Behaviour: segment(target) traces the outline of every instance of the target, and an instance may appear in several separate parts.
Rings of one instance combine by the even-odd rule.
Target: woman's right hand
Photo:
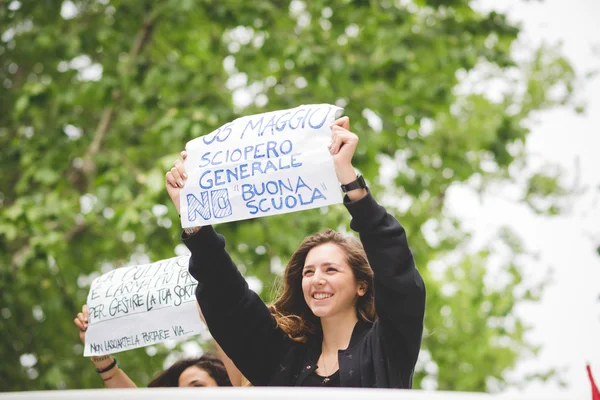
[[[88,325],[88,308],[86,304],[85,303],[82,307],[82,312],[78,313],[76,318],[74,320],[75,325],[79,328],[80,331],[79,334],[80,339],[84,345],[85,343],[85,333],[87,329]]]
[[[166,174],[166,180],[165,184],[169,195],[175,206],[179,215],[180,213],[180,189],[184,187],[185,181],[187,179],[187,175],[182,160],[178,159],[174,161],[174,166]],[[187,156],[187,151],[183,151],[180,153],[183,160],[185,160]]]

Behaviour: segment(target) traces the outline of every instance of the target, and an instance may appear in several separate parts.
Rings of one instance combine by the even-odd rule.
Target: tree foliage
[[[533,113],[569,101],[574,76],[570,64],[551,48],[539,48],[518,64],[510,52],[519,31],[503,14],[476,12],[468,0],[367,1],[361,0],[235,2],[218,0],[125,1],[121,0],[22,1],[0,2],[0,164],[0,247],[1,341],[0,390],[101,387],[101,383],[88,360],[84,359],[72,320],[84,301],[92,278],[112,267],[172,257],[178,242],[177,216],[163,187],[164,173],[187,141],[207,133],[238,116],[320,102],[342,105],[361,141],[355,163],[370,182],[373,191],[405,225],[419,266],[427,281],[428,301],[423,349],[428,359],[420,364],[414,387],[429,379],[440,389],[486,391],[504,387],[506,374],[524,353],[535,348],[525,340],[526,325],[515,313],[515,304],[537,299],[540,288],[529,288],[523,281],[513,239],[509,259],[498,268],[506,283],[498,286],[490,282],[490,257],[498,252],[493,247],[467,252],[468,234],[444,207],[446,191],[453,185],[470,184],[484,192],[488,183],[519,178],[528,182],[522,198],[540,212],[559,213],[552,199],[562,193],[555,176],[539,170],[530,181],[518,171],[526,162],[527,122]],[[263,299],[270,300],[275,275],[270,269],[291,254],[303,236],[326,227],[347,229],[347,215],[340,206],[219,226],[228,239],[230,251],[246,276],[260,279]],[[120,365],[142,386],[161,368],[168,350],[159,346],[152,357],[143,349],[120,354]],[[442,260],[452,260],[437,274],[431,265]]]

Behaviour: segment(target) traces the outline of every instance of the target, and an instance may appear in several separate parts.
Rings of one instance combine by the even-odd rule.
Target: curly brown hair
[[[357,316],[361,321],[374,322],[377,318],[374,302],[373,279],[373,273],[362,245],[357,239],[344,235],[333,230],[329,229],[306,237],[291,257],[284,272],[282,292],[278,298],[270,307],[271,312],[275,318],[279,327],[293,340],[300,342],[306,342],[309,334],[316,334],[321,332],[321,326],[319,317],[315,316],[305,301],[302,289],[302,274],[306,258],[310,250],[317,246],[329,243],[336,244],[345,251],[347,263],[350,267],[357,282],[366,285],[366,293],[357,300],[356,304]]]

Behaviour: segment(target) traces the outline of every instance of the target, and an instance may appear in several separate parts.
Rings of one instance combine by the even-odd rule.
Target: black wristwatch
[[[358,189],[362,189],[367,188],[366,182],[365,181],[361,174],[358,174],[356,180],[344,185],[342,183],[341,188],[344,193],[345,193],[352,190]]]

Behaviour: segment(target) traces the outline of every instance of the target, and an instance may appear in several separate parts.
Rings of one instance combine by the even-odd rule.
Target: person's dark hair
[[[232,385],[223,362],[217,357],[211,354],[204,354],[203,356],[196,358],[190,358],[181,360],[176,362],[167,369],[163,371],[148,384],[148,387],[179,387],[179,376],[188,368],[194,366],[204,370],[214,379],[218,386],[232,386]]]
[[[306,303],[304,297],[302,289],[302,273],[307,255],[312,248],[328,243],[336,244],[345,251],[347,263],[350,267],[357,282],[366,285],[366,293],[356,301],[357,317],[361,320],[367,322],[374,322],[377,318],[374,302],[373,279],[373,272],[369,264],[362,244],[355,238],[343,235],[330,229],[306,237],[291,257],[286,267],[283,279],[283,289],[281,295],[269,308],[276,319],[278,324],[291,339],[301,342],[306,342],[308,334],[320,333],[321,327],[319,318],[315,316]]]

